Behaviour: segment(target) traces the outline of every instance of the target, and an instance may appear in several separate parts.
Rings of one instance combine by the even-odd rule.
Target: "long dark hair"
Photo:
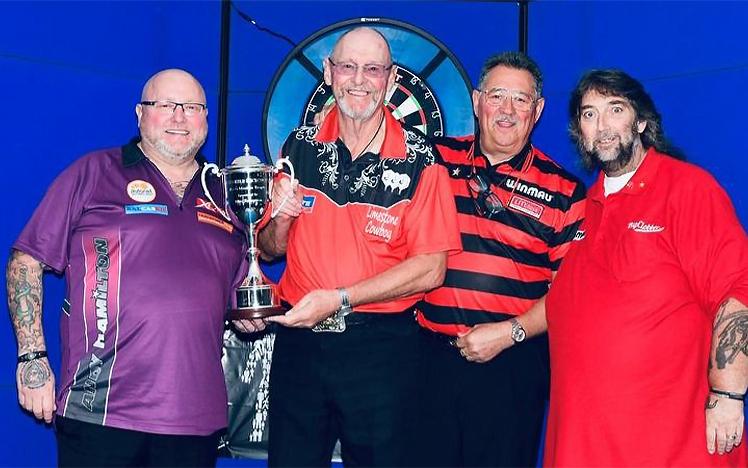
[[[632,106],[636,114],[636,121],[644,121],[648,124],[640,136],[642,143],[645,148],[653,147],[659,152],[667,154],[677,159],[686,160],[683,152],[668,141],[664,134],[661,117],[652,99],[641,83],[623,71],[614,69],[607,69],[603,70],[591,70],[584,74],[571,94],[569,105],[569,114],[570,118],[569,131],[574,143],[581,148],[582,140],[580,125],[581,103],[584,96],[587,92],[594,91],[605,96],[615,96],[625,98]],[[583,164],[587,167],[592,167],[593,163],[585,151],[580,151]]]

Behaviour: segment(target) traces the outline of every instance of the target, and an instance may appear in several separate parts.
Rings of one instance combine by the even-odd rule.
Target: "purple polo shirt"
[[[243,231],[224,220],[202,191],[199,172],[192,178],[181,204],[162,173],[143,155],[134,140],[126,146],[90,153],[72,164],[54,182],[13,246],[67,276],[67,298],[61,323],[62,363],[58,378],[57,415],[91,423],[153,433],[207,435],[227,425],[227,398],[221,364],[224,313],[235,286],[246,267],[242,262],[245,245]],[[212,176],[209,181],[214,199],[222,204],[220,181]],[[205,160],[198,156],[201,167]]]

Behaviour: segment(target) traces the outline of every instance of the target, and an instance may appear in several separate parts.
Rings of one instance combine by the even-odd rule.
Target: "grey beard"
[[[378,107],[377,103],[373,101],[371,104],[362,111],[358,112],[354,112],[345,102],[343,98],[337,99],[338,105],[342,114],[351,119],[356,120],[366,120],[372,117]]]
[[[633,157],[634,153],[634,145],[635,141],[633,138],[628,144],[624,145],[619,142],[618,154],[615,159],[605,161],[601,160],[597,151],[593,148],[592,150],[588,150],[582,146],[580,149],[583,153],[583,161],[587,167],[593,166],[598,167],[607,174],[616,173],[629,164]]]
[[[195,142],[185,150],[181,152],[177,152],[160,139],[150,140],[149,138],[149,143],[155,147],[164,158],[176,163],[180,163],[194,158],[197,153],[204,142],[204,140]]]

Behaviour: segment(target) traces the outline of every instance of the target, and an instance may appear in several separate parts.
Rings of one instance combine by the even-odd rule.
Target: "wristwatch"
[[[336,312],[336,316],[340,317],[344,317],[353,312],[352,307],[350,303],[350,298],[346,289],[344,288],[338,288],[339,293],[341,301],[341,305],[340,309]]]
[[[516,318],[511,318],[510,321],[512,327],[511,330],[511,338],[515,343],[519,343],[525,340],[526,336],[526,332],[525,330]]]

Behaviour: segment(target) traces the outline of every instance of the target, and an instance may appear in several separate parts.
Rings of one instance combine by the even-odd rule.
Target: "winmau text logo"
[[[505,184],[509,190],[515,190],[518,192],[549,203],[553,201],[553,195],[546,192],[535,187],[532,187],[522,182],[515,179],[508,179]]]
[[[635,232],[646,233],[655,233],[664,231],[664,227],[653,224],[649,224],[642,220],[631,222],[628,225],[628,229],[634,230]]]

